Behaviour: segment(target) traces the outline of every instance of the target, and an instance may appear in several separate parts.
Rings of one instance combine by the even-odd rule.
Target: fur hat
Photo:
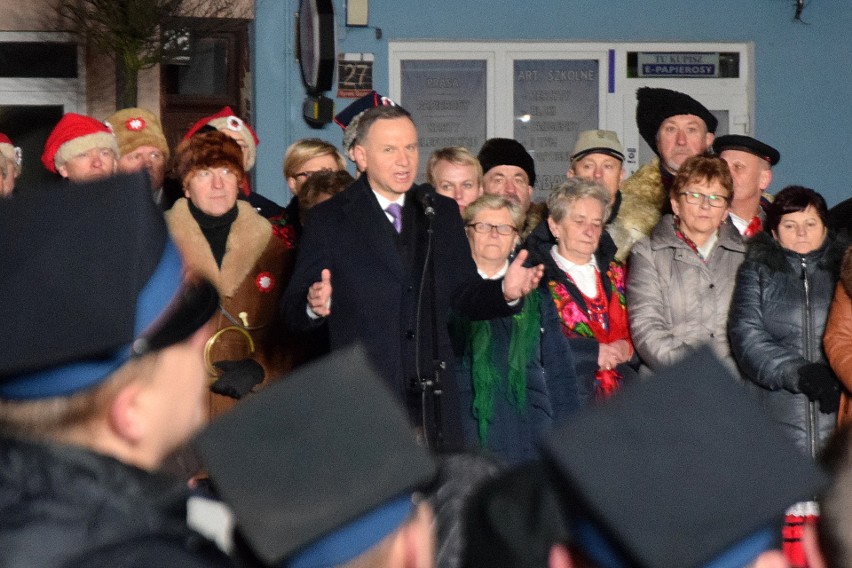
[[[170,151],[159,120],[152,112],[141,108],[127,108],[118,111],[105,120],[108,127],[112,129],[117,141],[121,157],[143,146],[153,146],[162,152],[167,161],[170,155]]]
[[[486,141],[480,150],[478,156],[484,174],[496,166],[505,165],[516,166],[522,169],[527,173],[530,185],[534,185],[536,177],[534,161],[532,157],[520,143],[513,139],[501,138],[493,138]]]
[[[211,126],[221,131],[231,131],[239,133],[241,137],[246,143],[248,151],[247,158],[247,162],[244,169],[248,171],[252,169],[255,163],[256,155],[256,148],[260,141],[253,130],[248,124],[238,117],[230,107],[226,106],[217,113],[213,115],[203,118],[196,122],[184,136],[184,140],[193,136],[205,125]]]
[[[637,90],[637,99],[636,120],[640,134],[657,155],[656,138],[659,128],[663,121],[672,116],[681,115],[693,115],[702,119],[706,126],[709,133],[715,133],[719,121],[712,113],[698,101],[683,93],[663,88],[642,87]]]
[[[10,139],[4,134],[0,132],[0,154],[10,162],[15,164],[16,168],[15,178],[19,176],[22,170],[22,151],[20,147],[15,147]]]
[[[91,117],[74,113],[65,113],[47,138],[41,160],[46,169],[54,173],[58,173],[58,167],[62,166],[67,160],[74,156],[95,148],[111,148],[119,157],[119,151],[115,136],[105,124]]]
[[[201,169],[223,166],[230,168],[237,173],[239,183],[245,176],[242,151],[237,142],[227,135],[218,131],[200,133],[183,140],[176,148],[174,170],[175,176],[183,182],[195,171]]]

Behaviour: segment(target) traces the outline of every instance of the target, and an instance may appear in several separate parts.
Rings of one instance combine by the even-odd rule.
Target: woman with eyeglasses
[[[744,259],[746,245],[728,217],[728,208],[733,192],[733,182],[727,163],[717,156],[699,155],[684,161],[677,174],[669,193],[673,214],[666,214],[649,235],[636,243],[630,257],[628,287],[630,291],[628,298],[631,336],[642,363],[653,371],[674,363],[702,344],[708,345],[736,372],[736,366],[731,355],[727,332],[728,313],[737,270]]]
[[[537,458],[536,439],[554,420],[578,408],[580,404],[571,351],[563,346],[558,319],[552,305],[537,289],[524,297],[522,311],[516,315],[490,320],[474,321],[452,314],[449,326],[457,361],[455,367],[462,407],[465,442],[468,447],[482,449],[498,456],[508,463],[517,463]],[[522,225],[523,215],[516,204],[500,196],[484,194],[466,207],[463,216],[473,258],[482,279],[500,279],[508,269],[510,256],[519,241],[518,227]]]
[[[345,160],[335,146],[323,140],[316,138],[300,139],[288,147],[285,153],[283,163],[283,173],[292,195],[291,200],[286,209],[288,218],[300,228],[304,221],[301,217],[301,211],[302,187],[310,176],[319,171],[345,171],[346,167]]]
[[[625,265],[615,258],[617,248],[603,228],[610,212],[610,193],[595,181],[570,177],[566,182],[552,191],[547,199],[549,233],[539,226],[527,242],[533,258],[545,264],[545,274],[539,286],[558,313],[561,333],[575,360],[577,374],[583,387],[583,400],[602,399],[614,393],[623,382],[634,377],[634,350],[629,332],[625,296]]]

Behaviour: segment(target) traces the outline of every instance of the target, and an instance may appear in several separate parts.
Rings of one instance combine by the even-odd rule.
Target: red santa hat
[[[22,151],[20,147],[14,146],[11,140],[4,134],[0,132],[0,154],[10,162],[14,163],[16,167],[15,170],[15,178],[20,175],[22,168]]]
[[[94,148],[110,148],[118,158],[119,154],[118,146],[113,132],[103,123],[91,117],[74,113],[66,113],[48,136],[41,159],[45,168],[54,173],[58,173],[58,168],[73,156],[83,153]]]
[[[247,147],[247,155],[245,169],[247,171],[251,170],[255,164],[256,150],[259,140],[253,130],[247,123],[237,116],[228,105],[215,114],[201,119],[194,124],[182,139],[187,139],[193,136],[199,130],[206,125],[210,126],[224,132],[230,131],[238,133],[245,143]]]

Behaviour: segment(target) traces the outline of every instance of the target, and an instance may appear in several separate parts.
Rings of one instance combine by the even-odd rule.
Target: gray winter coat
[[[667,213],[648,236],[641,239],[633,246],[629,266],[627,292],[628,311],[631,335],[636,350],[645,365],[654,371],[682,359],[698,346],[704,344],[710,345],[716,354],[735,369],[727,337],[728,312],[737,270],[745,256],[745,243],[728,218],[722,224],[718,239],[706,262],[702,261],[694,251],[675,234],[672,215]]]
[[[834,428],[836,414],[824,414],[800,391],[798,369],[809,362],[827,363],[822,347],[822,338],[837,279],[844,246],[829,236],[819,249],[805,255],[784,249],[765,232],[750,239],[747,257],[739,273],[730,313],[729,328],[732,350],[744,376],[755,385],[754,389],[770,415],[802,450],[814,457]]]

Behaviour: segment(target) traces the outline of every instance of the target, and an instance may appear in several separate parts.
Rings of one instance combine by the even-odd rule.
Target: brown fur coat
[[[270,223],[245,201],[237,201],[238,215],[231,227],[221,268],[217,265],[209,245],[198,224],[192,216],[186,198],[180,198],[166,214],[166,219],[171,235],[183,256],[188,270],[209,280],[215,285],[220,296],[220,309],[213,318],[215,332],[235,325],[248,332],[255,344],[254,354],[249,353],[246,337],[240,331],[230,330],[222,333],[210,346],[206,359],[208,363],[252,357],[265,369],[264,385],[290,368],[279,318],[278,302],[290,275],[292,251],[285,248],[281,240],[274,237]],[[211,418],[231,408],[235,403],[234,399],[210,393]]]

